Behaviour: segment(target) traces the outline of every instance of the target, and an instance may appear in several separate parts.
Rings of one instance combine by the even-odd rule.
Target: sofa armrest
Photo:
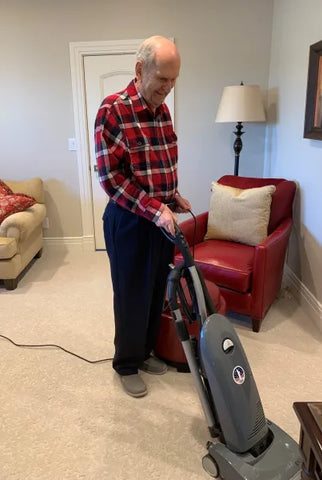
[[[253,298],[256,298],[256,305],[253,306],[253,310],[266,312],[268,308],[280,290],[284,266],[286,252],[292,227],[292,221],[289,217],[281,223],[262,243],[255,248],[254,266],[253,275]],[[256,314],[253,315],[256,319]]]
[[[33,178],[28,180],[22,181],[9,181],[5,180],[5,183],[11,188],[14,193],[23,193],[32,197],[39,203],[44,204],[44,192],[43,183],[42,179],[38,177]]]
[[[46,208],[44,204],[37,203],[32,206],[28,208],[24,211],[16,213],[10,215],[4,219],[0,226],[0,236],[14,238],[18,241],[22,241],[26,239],[34,230],[37,227],[41,224],[44,219],[46,215]]]

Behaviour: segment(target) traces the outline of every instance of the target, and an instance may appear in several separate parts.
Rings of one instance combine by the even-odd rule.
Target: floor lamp
[[[228,86],[224,88],[216,117],[216,123],[232,122],[237,123],[235,132],[236,138],[234,144],[235,160],[234,175],[238,175],[239,167],[239,158],[242,147],[241,135],[246,132],[242,131],[243,127],[242,122],[261,122],[265,121],[265,114],[261,97],[260,89],[258,85],[245,85],[242,84],[238,86]]]

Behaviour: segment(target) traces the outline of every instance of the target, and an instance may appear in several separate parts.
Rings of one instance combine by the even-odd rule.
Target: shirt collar
[[[135,83],[135,79],[133,79],[130,83],[126,89],[131,98],[132,103],[134,111],[136,112],[140,112],[144,110],[147,110],[152,113],[152,112],[147,103],[141,94],[136,87]],[[164,104],[161,104],[156,110],[154,115],[156,117],[163,112],[164,112]]]

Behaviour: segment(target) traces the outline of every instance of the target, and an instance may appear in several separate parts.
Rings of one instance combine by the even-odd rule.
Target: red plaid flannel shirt
[[[137,90],[133,79],[126,89],[116,94],[106,97],[99,108],[95,124],[95,142],[96,156],[100,183],[107,194],[116,202],[127,209],[156,223],[162,211],[162,202],[173,200],[177,189],[177,138],[173,128],[170,114],[166,105],[162,104],[153,114],[143,98]]]

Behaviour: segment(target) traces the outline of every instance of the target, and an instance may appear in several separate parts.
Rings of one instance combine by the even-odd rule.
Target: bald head
[[[137,54],[136,72],[137,82],[137,87],[140,92],[150,107],[154,110],[163,103],[164,99],[172,89],[179,74],[180,68],[180,56],[174,43],[170,40],[161,36],[152,36],[144,41],[139,48]]]
[[[155,61],[157,57],[164,56],[168,57],[170,59],[175,59],[180,61],[180,57],[177,49],[175,45],[172,41],[165,37],[161,36],[151,36],[144,41],[139,48],[137,52],[137,60],[143,62],[145,66],[149,66]]]

